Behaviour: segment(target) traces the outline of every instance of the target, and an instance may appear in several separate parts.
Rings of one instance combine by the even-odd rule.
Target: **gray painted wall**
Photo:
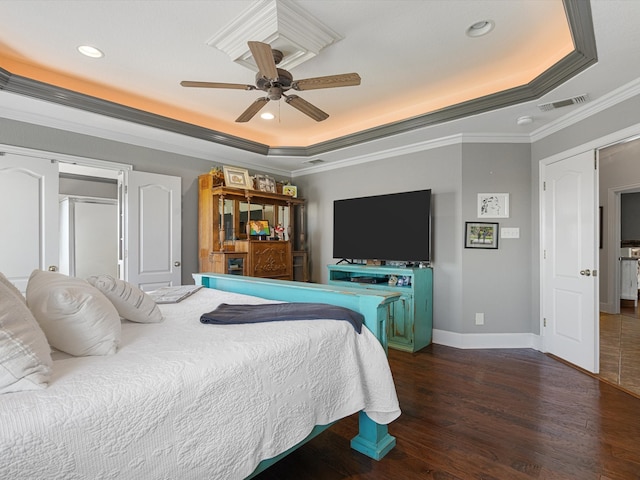
[[[312,251],[312,279],[324,283],[328,278],[326,266],[339,260],[332,257],[332,217],[333,201],[337,199],[432,188],[433,206],[434,328],[461,333],[527,333],[531,332],[531,198],[530,149],[529,144],[457,144],[297,178],[294,182],[302,186],[309,203],[309,240]],[[499,240],[499,250],[464,249],[464,221],[477,221],[477,193],[510,193],[511,218],[495,220],[500,226],[520,227],[520,239]],[[475,312],[485,313],[485,326],[475,326]]]

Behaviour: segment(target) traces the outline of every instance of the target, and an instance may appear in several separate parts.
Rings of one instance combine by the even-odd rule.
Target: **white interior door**
[[[128,175],[128,187],[125,194],[125,214],[123,260],[125,278],[147,292],[163,286],[181,285],[181,178],[177,177],[136,171],[130,171]]]
[[[0,269],[24,294],[29,276],[34,269],[57,270],[58,266],[59,243],[58,230],[58,163],[49,159],[6,153],[0,157],[0,223],[2,230],[0,237]]]
[[[598,234],[596,226],[597,199],[597,174],[595,152],[589,151],[545,166],[542,175],[544,189],[542,193],[543,207],[543,258],[542,262],[543,296],[543,333],[545,350],[595,374],[599,372],[599,324],[598,319],[597,242]]]

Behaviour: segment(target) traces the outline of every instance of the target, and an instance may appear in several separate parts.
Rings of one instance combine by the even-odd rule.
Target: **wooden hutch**
[[[304,246],[304,199],[281,194],[248,189],[234,188],[214,184],[214,177],[210,174],[199,175],[199,264],[200,272],[224,273],[269,278],[303,281],[309,281],[308,256]],[[254,220],[265,220],[269,222],[270,236],[250,236],[249,222]],[[275,230],[275,226],[281,226],[284,231],[278,234]]]

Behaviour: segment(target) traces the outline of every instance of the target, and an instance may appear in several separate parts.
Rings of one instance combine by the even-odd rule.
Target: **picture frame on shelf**
[[[247,169],[237,168],[238,167],[223,166],[225,185],[229,187],[248,189],[253,189],[252,182]]]
[[[252,236],[259,236],[261,237],[270,235],[270,228],[268,220],[249,220],[249,234]]]
[[[499,223],[483,222],[465,222],[465,248],[486,249],[498,249],[499,227]]]
[[[256,188],[259,191],[272,193],[276,193],[276,182],[274,178],[270,176],[266,175],[259,174],[255,176]]]
[[[288,185],[284,185],[283,188],[283,194],[288,196],[297,197],[297,186]]]
[[[477,214],[478,218],[509,218],[509,193],[479,193],[477,201]]]

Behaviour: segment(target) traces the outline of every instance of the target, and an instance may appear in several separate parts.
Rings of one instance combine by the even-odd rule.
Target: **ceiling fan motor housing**
[[[286,70],[277,68],[278,76],[277,80],[271,81],[260,74],[261,73],[256,74],[256,87],[261,90],[267,92],[273,87],[279,87],[282,91],[286,91],[290,89],[293,81],[293,77],[291,73]]]

